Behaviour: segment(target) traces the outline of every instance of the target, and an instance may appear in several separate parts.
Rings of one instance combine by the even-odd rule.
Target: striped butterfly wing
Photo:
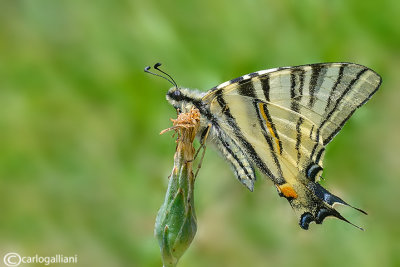
[[[260,71],[243,76],[214,88],[203,100],[209,102],[211,111],[229,118],[228,123],[222,125],[225,132],[233,132],[234,137],[240,135],[240,139],[233,140],[248,158],[256,165],[275,183],[281,195],[286,197],[300,216],[300,225],[304,228],[308,228],[309,222],[314,221],[320,224],[326,216],[331,215],[345,220],[332,206],[336,203],[348,205],[346,202],[330,193],[317,183],[319,177],[322,172],[322,164],[325,147],[338,132],[358,107],[364,104],[378,88],[382,79],[373,71],[363,66],[350,63],[324,63]]]

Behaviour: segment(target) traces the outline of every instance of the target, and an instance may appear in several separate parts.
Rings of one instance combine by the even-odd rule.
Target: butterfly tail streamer
[[[355,227],[363,231],[364,229],[350,222],[337,211],[334,207],[335,204],[339,204],[351,207],[359,211],[364,214],[368,214],[366,212],[350,205],[340,198],[324,188],[317,182],[310,181],[306,186],[300,182],[291,185],[296,194],[295,196],[288,196],[281,193],[282,196],[286,197],[294,210],[299,217],[299,224],[302,229],[308,230],[310,222],[314,222],[321,225],[325,218],[330,216],[335,217],[350,224]]]
[[[170,177],[164,202],[158,212],[155,225],[155,234],[159,244],[164,267],[176,266],[179,260],[188,248],[193,240],[197,230],[197,222],[194,205],[194,185],[195,179],[192,169],[194,154],[193,142],[198,130],[199,120],[199,115],[197,110],[193,110],[189,113],[180,113],[177,120],[172,120],[174,126],[161,132],[162,133],[173,129],[178,135],[176,152],[174,156],[174,166]]]

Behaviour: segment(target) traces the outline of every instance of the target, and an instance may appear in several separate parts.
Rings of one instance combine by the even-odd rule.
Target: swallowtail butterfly
[[[333,206],[339,204],[350,206],[345,201],[329,192],[318,183],[323,170],[323,160],[326,146],[340,130],[356,109],[366,103],[381,85],[381,77],[374,71],[361,65],[350,63],[321,63],[290,67],[282,67],[254,72],[223,83],[204,93],[179,87],[167,73],[175,86],[167,92],[166,99],[180,112],[187,112],[193,107],[197,108],[201,113],[199,137],[203,142],[207,135],[230,164],[239,181],[252,192],[255,179],[255,167],[273,181],[280,196],[285,197],[299,217],[299,225],[304,229],[308,229],[310,222],[321,223],[328,216],[333,216],[349,223]],[[154,67],[161,71],[159,62]]]

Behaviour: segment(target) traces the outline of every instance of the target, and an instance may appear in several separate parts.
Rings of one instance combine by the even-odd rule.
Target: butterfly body
[[[348,222],[333,208],[334,204],[349,205],[341,199],[325,190],[318,182],[323,170],[323,159],[326,145],[330,142],[357,108],[364,104],[375,92],[381,84],[381,78],[375,72],[363,66],[351,63],[323,63],[291,67],[286,67],[259,71],[242,76],[215,87],[205,93],[176,87],[169,90],[166,99],[179,111],[186,112],[193,107],[199,109],[201,115],[200,120],[201,125],[199,133],[200,139],[207,134],[230,164],[238,180],[252,191],[255,179],[254,166],[273,181],[280,195],[286,198],[300,218],[299,225],[306,230],[310,222],[321,223],[326,216],[333,216]]]

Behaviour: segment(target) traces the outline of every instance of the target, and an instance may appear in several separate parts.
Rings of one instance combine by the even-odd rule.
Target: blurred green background
[[[175,110],[165,101],[165,93],[171,85],[162,79],[143,73],[144,66],[160,62],[181,86],[206,90],[222,82],[253,71],[269,68],[320,62],[345,61],[363,64],[377,71],[383,78],[382,87],[366,105],[358,111],[329,146],[326,154],[324,186],[352,204],[369,212],[367,217],[349,208],[340,208],[341,212],[353,222],[366,228],[364,233],[338,220],[326,220],[322,226],[313,224],[308,232],[299,228],[297,219],[286,200],[279,198],[271,182],[260,177],[252,194],[236,180],[229,167],[213,148],[209,148],[196,183],[195,199],[198,222],[198,232],[192,245],[180,262],[181,266],[400,266],[400,165],[398,152],[400,148],[400,98],[399,83],[400,52],[399,2],[394,0],[368,1],[227,1],[204,0],[186,1],[3,1],[0,6],[0,267],[4,253],[14,251],[24,255],[78,255],[79,266],[161,266],[158,244],[153,235],[154,220],[165,195],[168,175],[172,167],[175,144],[170,134],[158,135],[161,130],[171,125],[169,119],[176,116]]]

